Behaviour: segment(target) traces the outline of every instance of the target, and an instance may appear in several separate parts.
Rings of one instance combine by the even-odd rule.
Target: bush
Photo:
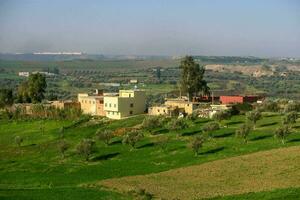
[[[296,121],[298,118],[298,113],[295,111],[293,111],[288,113],[284,116],[283,120],[283,124],[287,125],[288,124],[292,124],[296,123]]]
[[[188,125],[185,119],[181,118],[177,119],[173,119],[167,124],[167,128],[170,130],[176,131],[174,130],[180,130],[188,127]]]
[[[69,147],[69,145],[64,141],[66,140],[61,140],[58,145],[59,150],[62,156],[63,159],[65,156],[65,152]]]
[[[223,121],[221,120],[229,119],[231,117],[231,113],[230,110],[226,110],[218,112],[213,115],[213,119],[214,119],[219,122]]]
[[[15,138],[15,142],[18,146],[19,147],[20,147],[23,141],[23,138],[20,136],[16,136]]]
[[[285,144],[285,138],[290,134],[290,130],[288,126],[287,125],[283,125],[283,126],[276,129],[275,133],[275,137],[281,140],[282,144]]]
[[[244,124],[236,130],[236,137],[242,138],[244,141],[244,143],[247,143],[247,138],[249,134],[252,129],[252,127],[248,124]]]
[[[200,148],[203,146],[204,141],[205,141],[203,137],[199,136],[198,136],[194,138],[191,144],[192,149],[194,152],[196,157],[199,153]]]
[[[82,155],[85,159],[87,161],[89,160],[89,156],[91,155],[93,148],[93,147],[95,143],[93,140],[87,139],[83,139],[78,145],[76,149],[77,149],[77,153],[80,155]]]
[[[260,111],[271,112],[276,112],[280,111],[280,108],[277,102],[271,101],[265,101],[264,103],[260,105],[259,109]]]
[[[211,132],[217,130],[221,129],[220,128],[219,124],[215,122],[211,122],[204,124],[202,128],[202,131],[206,133],[208,133],[209,137],[211,137]]]
[[[104,142],[106,145],[109,145],[110,141],[113,137],[113,135],[112,131],[108,130],[103,130],[105,131],[99,130],[97,130],[96,135],[97,139]]]
[[[136,143],[141,140],[144,136],[143,135],[140,131],[136,130],[132,130],[132,131],[125,135],[124,136],[122,142],[123,144],[127,144],[131,146],[133,150],[134,147],[135,148]]]

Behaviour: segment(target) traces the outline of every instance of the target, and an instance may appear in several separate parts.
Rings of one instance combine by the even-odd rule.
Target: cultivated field
[[[99,185],[114,189],[125,193],[132,190],[143,189],[157,197],[165,199],[198,199],[230,195],[264,191],[283,188],[300,187],[300,146],[295,147],[283,148],[273,150],[260,152],[211,162],[199,165],[177,169],[155,174],[141,176],[125,177],[117,179],[110,179],[99,182]]]

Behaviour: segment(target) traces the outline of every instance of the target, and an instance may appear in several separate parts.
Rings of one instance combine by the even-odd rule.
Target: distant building
[[[136,79],[131,79],[130,82],[130,84],[137,84],[138,82],[138,80]]]
[[[104,102],[103,91],[100,91],[100,93],[97,89],[95,93],[96,94],[90,95],[86,93],[79,93],[78,96],[78,101],[80,104],[81,110],[82,110],[84,114],[96,115],[101,116],[105,116],[104,106],[103,108]]]
[[[34,74],[42,74],[46,76],[55,76],[56,74],[48,72],[45,72],[35,71],[31,73]]]
[[[131,116],[144,113],[146,109],[146,96],[145,91],[139,90],[121,90],[120,89],[119,94],[111,95],[104,96],[104,110],[105,112],[107,117],[113,119],[120,119]]]
[[[192,114],[194,111],[200,107],[201,103],[199,102],[188,101],[187,98],[174,98],[172,99],[166,99],[165,103],[163,105],[150,107],[148,110],[148,114],[151,115],[165,115],[172,116],[177,115],[180,113]]]
[[[28,72],[20,72],[19,71],[18,76],[25,77],[29,77],[30,73]]]
[[[50,102],[51,106],[52,106],[59,109],[66,109],[71,108],[80,109],[81,107],[80,103],[78,102],[71,101],[67,100],[69,101],[52,101]]]
[[[220,103],[223,104],[228,104],[245,103],[252,103],[256,102],[260,99],[262,98],[260,96],[252,95],[250,96],[220,96]]]

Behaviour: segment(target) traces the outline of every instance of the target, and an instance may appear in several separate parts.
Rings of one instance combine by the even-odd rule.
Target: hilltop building
[[[141,114],[145,112],[146,108],[146,96],[145,91],[139,90],[121,90],[120,89],[119,94],[111,95],[104,96],[104,110],[106,114],[106,117],[113,119],[120,119],[134,115]]]
[[[246,103],[252,103],[256,102],[261,99],[263,99],[259,96],[255,95],[245,96],[241,96],[238,95],[234,96],[220,96],[220,103],[223,104],[229,104]]]
[[[103,91],[96,90],[96,92],[92,95],[90,95],[86,93],[79,93],[78,96],[78,102],[80,103],[81,109],[82,110],[84,114],[96,115],[101,116],[105,116],[105,113],[103,105],[104,105],[104,96]]]

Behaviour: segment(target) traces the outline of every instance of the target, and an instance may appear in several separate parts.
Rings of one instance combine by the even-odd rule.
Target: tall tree
[[[193,95],[197,94],[197,93],[201,92],[206,95],[209,95],[209,88],[207,85],[207,83],[203,78],[205,72],[205,68],[194,61],[194,59],[190,56],[186,56],[181,62],[180,67],[181,71],[181,75],[180,86],[181,91],[186,93],[189,100],[189,101],[192,100]]]
[[[37,73],[38,74],[32,74],[29,76],[28,83],[29,96],[30,96],[32,102],[35,103],[41,102],[44,98],[44,96],[45,90],[47,86],[45,76],[41,74]]]
[[[13,94],[11,89],[0,89],[0,108],[2,108],[6,106],[9,106],[13,104]]]

